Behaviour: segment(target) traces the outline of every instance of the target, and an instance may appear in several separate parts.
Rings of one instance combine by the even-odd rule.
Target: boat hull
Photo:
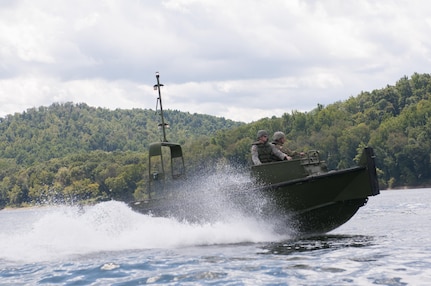
[[[294,226],[294,232],[302,236],[307,235],[314,235],[326,233],[331,231],[346,223],[348,221],[355,215],[359,208],[365,205],[368,199],[356,199],[354,200],[340,201],[331,203],[331,204],[312,209],[305,212],[296,214],[291,216]],[[290,222],[288,226],[292,225]]]
[[[216,190],[218,194],[211,192],[204,193],[195,191],[200,188],[186,186],[183,190],[180,186],[173,191],[162,192],[160,196],[151,199],[131,203],[130,206],[136,211],[157,216],[171,217],[192,222],[207,222],[219,218],[222,211],[219,206],[229,206],[247,215],[256,216],[274,225],[276,232],[287,233],[298,236],[306,236],[326,233],[333,230],[347,222],[368,201],[368,197],[378,195],[379,191],[373,152],[372,148],[365,148],[359,165],[352,168],[336,171],[325,172],[323,162],[311,160],[304,163],[304,160],[275,162],[252,167],[252,175],[254,179],[249,185],[233,186],[223,190]],[[213,199],[219,195],[218,201]]]

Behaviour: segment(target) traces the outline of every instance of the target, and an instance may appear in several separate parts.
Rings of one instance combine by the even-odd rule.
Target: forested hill
[[[55,158],[63,157],[70,154],[100,150],[109,152],[118,151],[136,151],[145,152],[150,142],[161,141],[161,132],[157,129],[160,122],[159,113],[153,110],[144,110],[140,109],[124,110],[119,109],[112,111],[107,109],[91,107],[84,103],[74,104],[69,102],[64,104],[55,103],[48,107],[31,108],[21,114],[10,115],[5,118],[0,118],[0,158],[13,158],[17,164],[25,166]],[[175,110],[164,110],[165,122],[170,123],[170,127],[167,133],[167,138],[183,144],[187,140],[192,140],[200,136],[212,134],[216,131],[239,126],[244,123],[236,122],[212,116],[199,114],[192,114]]]
[[[331,169],[351,167],[363,146],[370,146],[374,148],[377,158],[379,181],[381,188],[390,188],[406,186],[431,186],[431,74],[414,74],[409,78],[405,76],[395,83],[378,90],[362,92],[357,96],[325,106],[316,102],[316,108],[308,112],[289,112],[280,117],[265,118],[253,123],[246,124],[206,115],[192,114],[169,110],[165,112],[166,121],[173,127],[168,131],[168,139],[183,144],[188,172],[213,166],[222,158],[231,164],[248,165],[250,161],[250,148],[258,129],[265,129],[269,132],[282,131],[287,134],[289,148],[304,151],[316,148]],[[128,199],[145,194],[147,167],[147,143],[160,140],[160,133],[157,129],[158,117],[154,110],[111,110],[90,107],[85,104],[66,103],[30,109],[22,113],[0,118],[0,206],[30,204],[52,200],[75,201],[86,199]]]

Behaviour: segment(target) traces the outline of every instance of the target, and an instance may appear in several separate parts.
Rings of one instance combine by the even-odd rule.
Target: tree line
[[[316,108],[308,112],[293,111],[278,117],[266,118],[247,124],[207,115],[187,113],[175,110],[165,110],[165,120],[173,126],[168,132],[168,138],[183,145],[188,172],[210,168],[221,159],[233,165],[246,166],[250,164],[250,147],[259,129],[265,129],[270,132],[283,131],[286,135],[289,148],[303,151],[318,150],[330,169],[339,169],[353,166],[363,146],[373,146],[376,154],[380,188],[393,188],[405,186],[430,186],[431,179],[431,75],[414,73],[410,78],[404,76],[393,85],[369,92],[362,92],[357,96],[325,106],[317,104]],[[24,112],[0,118],[0,206],[19,206],[38,203],[59,202],[98,201],[108,199],[130,200],[145,193],[149,142],[161,141],[161,132],[156,128],[159,116],[156,111],[147,109],[113,110],[91,107],[83,103],[55,103],[48,107],[31,108]]]

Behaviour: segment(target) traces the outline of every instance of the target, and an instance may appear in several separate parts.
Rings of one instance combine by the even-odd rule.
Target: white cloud
[[[356,95],[362,91],[381,88],[415,72],[428,73],[431,60],[431,31],[430,4],[424,0],[417,1],[395,0],[386,2],[366,0],[351,2],[339,0],[320,1],[304,0],[263,2],[259,1],[219,0],[120,1],[116,0],[76,1],[21,0],[9,2],[0,8],[0,116],[25,110],[31,107],[69,101],[111,108],[154,108],[156,94],[150,89],[155,82],[154,72],[160,71],[166,99],[165,108],[216,115],[236,120],[251,121],[296,110],[305,111]]]

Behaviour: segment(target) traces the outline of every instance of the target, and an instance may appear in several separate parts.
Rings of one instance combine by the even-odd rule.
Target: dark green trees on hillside
[[[137,109],[129,110],[116,110],[112,111],[101,108],[94,108],[82,103],[80,104],[67,103],[63,104],[54,104],[49,107],[42,107],[29,109],[21,114],[12,115],[0,119],[0,158],[14,158],[19,165],[30,165],[38,161],[45,161],[53,158],[57,158],[77,152],[88,152],[98,150],[109,152],[116,151],[134,151],[145,152],[149,143],[160,140],[160,133],[157,128],[158,124],[158,117],[154,111]],[[178,141],[185,141],[223,129],[239,126],[240,123],[207,115],[192,114],[168,110],[164,112],[167,122],[171,123],[172,128],[168,134]]]

